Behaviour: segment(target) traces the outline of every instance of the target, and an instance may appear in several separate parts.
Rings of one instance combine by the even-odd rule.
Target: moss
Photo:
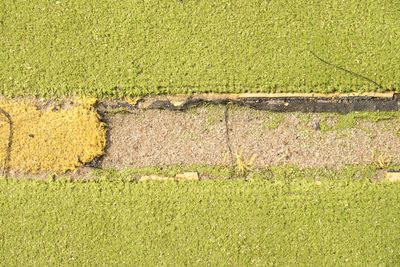
[[[93,174],[95,179],[111,181],[116,180],[134,181],[145,175],[157,175],[169,177],[174,177],[177,173],[198,171],[200,179],[240,179],[247,180],[249,179],[279,181],[308,180],[320,179],[321,180],[359,179],[374,180],[377,174],[378,169],[374,163],[370,165],[350,165],[340,169],[320,168],[308,168],[302,169],[293,165],[275,166],[268,168],[255,169],[250,171],[241,177],[240,173],[233,172],[233,168],[229,166],[188,165],[182,166],[176,165],[160,167],[128,168],[123,170],[107,169],[102,169],[94,170]]]
[[[168,166],[162,166],[145,167],[137,168],[127,168],[123,170],[109,169],[98,169],[93,171],[94,177],[101,180],[136,180],[145,175],[157,175],[171,177],[175,177],[179,173],[194,171],[198,172],[202,178],[213,179],[224,179],[229,178],[230,174],[231,168],[223,166],[194,165],[187,165],[183,166],[175,165]]]
[[[296,113],[296,117],[300,120],[301,123],[305,125],[310,123],[312,118],[312,113],[298,113],[300,112]]]
[[[0,179],[0,204],[1,208],[0,229],[0,252],[1,266],[84,266],[88,265],[105,266],[187,266],[262,266],[266,265],[289,266],[397,266],[400,260],[399,237],[400,184],[372,183],[367,180],[351,180],[337,179],[317,183],[309,180],[299,179],[288,182],[260,180],[218,180],[199,182],[158,182],[136,183],[120,181],[78,182],[56,181],[28,181]],[[298,171],[286,169],[291,175]]]
[[[17,6],[8,0],[4,0],[0,12],[0,93],[7,96],[30,95],[47,96],[82,95],[103,98],[147,95],[192,93],[197,92],[226,92],[233,93],[256,92],[318,92],[322,93],[380,91],[399,88],[400,66],[400,41],[397,37],[400,12],[397,1],[377,1],[360,4],[358,0],[312,2],[304,0],[299,0],[287,5],[279,1],[262,2],[252,0],[242,4],[232,0],[175,1],[117,1],[111,9],[110,3],[96,0],[56,1],[33,0]],[[327,61],[379,82],[381,87],[367,80],[340,70],[320,60],[312,54],[310,50]]]
[[[211,115],[210,114],[207,118],[207,126],[211,126],[215,125],[216,121],[217,123],[217,118]]]
[[[105,128],[100,120],[98,115],[89,102],[67,109],[61,109],[56,111],[46,110],[39,110],[33,103],[26,100],[21,101],[15,100],[1,100],[0,107],[10,115],[13,126],[12,143],[9,164],[11,170],[35,173],[45,171],[63,172],[69,170],[73,170],[92,160],[96,157],[102,154],[105,146],[106,138]],[[9,137],[8,128],[8,124],[4,121],[0,121],[0,140],[3,140],[0,145],[0,159],[4,159],[7,149],[7,141]]]
[[[400,119],[400,112],[392,111],[394,112],[353,112],[345,114],[322,113],[320,116],[320,123],[321,131],[325,132],[330,131],[337,130],[341,130],[355,128],[360,121],[376,122],[395,119]]]
[[[107,114],[111,115],[122,114],[130,113],[130,110],[128,108],[120,107],[119,108],[115,108],[113,109],[107,110]]]
[[[264,125],[265,128],[270,130],[277,129],[285,119],[285,115],[284,113],[274,112],[268,112],[269,119]]]
[[[209,104],[206,103],[201,105],[201,107],[206,109],[205,112],[206,119],[205,123],[204,128],[205,131],[210,132],[214,126],[223,121],[224,119],[224,109],[225,107],[219,105]],[[200,115],[198,114],[199,110],[198,107],[192,107],[185,111],[186,112],[193,115]],[[231,104],[229,108],[235,108],[235,106]]]

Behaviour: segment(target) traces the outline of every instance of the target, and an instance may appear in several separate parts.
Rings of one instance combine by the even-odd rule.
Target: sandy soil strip
[[[127,114],[116,114],[108,116],[109,140],[107,151],[99,166],[122,168],[133,166],[139,167],[146,166],[180,164],[206,164],[211,165],[232,164],[232,156],[240,155],[245,160],[256,156],[254,164],[260,167],[273,165],[292,164],[302,167],[325,167],[338,168],[348,164],[391,163],[400,162],[400,139],[397,135],[400,125],[398,119],[393,119],[374,122],[366,120],[357,120],[356,124],[352,127],[341,129],[334,129],[337,117],[327,118],[327,114],[282,113],[278,114],[241,107],[230,106],[226,117],[226,108],[222,106],[211,106],[191,109],[185,112],[164,110],[134,110]],[[320,129],[323,122],[332,126],[332,130],[324,131]],[[226,125],[229,130],[229,143],[227,139]]]

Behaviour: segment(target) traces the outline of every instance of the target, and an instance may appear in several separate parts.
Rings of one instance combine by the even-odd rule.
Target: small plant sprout
[[[373,164],[379,169],[385,169],[389,168],[393,161],[394,160],[392,156],[385,155],[384,153],[377,151],[379,150],[374,149],[372,152]]]
[[[254,162],[256,158],[256,155],[252,155],[250,158],[246,158],[241,151],[235,153],[236,163],[236,164],[235,168],[238,175],[243,176],[247,176],[250,171],[252,170]]]

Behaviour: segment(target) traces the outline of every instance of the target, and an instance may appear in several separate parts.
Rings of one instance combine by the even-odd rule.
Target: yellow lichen
[[[87,105],[80,105],[66,109],[62,109],[57,111],[45,110],[39,110],[34,103],[26,100],[0,100],[0,107],[11,116],[12,124],[12,140],[10,156],[7,164],[9,169],[17,171],[36,173],[41,171],[64,172],[69,170],[73,170],[92,160],[103,153],[105,146],[106,138],[106,134],[104,126],[100,120],[98,115],[94,109]],[[0,158],[1,162],[0,167],[4,168],[4,159],[6,155],[9,135],[9,124],[4,116],[0,116]]]
[[[96,104],[98,100],[96,99],[98,98],[88,97],[77,97],[75,100],[76,103],[81,105],[85,107],[94,107]]]

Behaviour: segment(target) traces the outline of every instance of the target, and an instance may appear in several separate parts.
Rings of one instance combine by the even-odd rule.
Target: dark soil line
[[[10,114],[1,108],[0,109],[0,114],[1,114],[5,117],[9,127],[7,142],[6,152],[4,156],[3,168],[2,172],[2,176],[6,177],[8,176],[9,168],[9,163],[11,155],[11,151],[13,140],[13,122],[11,117]]]
[[[106,143],[103,154],[95,158],[91,161],[84,165],[84,167],[90,167],[88,168],[98,169],[100,168],[105,156],[106,156],[111,144],[110,137],[109,118],[105,112],[100,111],[99,106],[100,103],[96,103],[95,108],[97,111],[97,113],[100,118],[100,121],[105,124],[104,125],[106,132]]]
[[[166,96],[159,96],[143,98],[139,100],[137,104],[130,104],[126,101],[120,100],[100,101],[98,108],[100,112],[106,112],[109,110],[120,108],[128,110],[143,109],[178,110],[182,111],[203,105],[221,105],[234,104],[260,110],[267,110],[277,112],[309,112],[313,113],[332,112],[343,114],[358,111],[395,111],[399,110],[400,104],[400,94],[395,94],[391,97],[356,96],[334,97],[330,98],[324,97],[303,97],[299,96],[287,97],[259,97],[255,96],[245,97],[221,97],[217,97],[213,98],[200,96],[187,96],[178,105],[171,100],[174,97]]]

